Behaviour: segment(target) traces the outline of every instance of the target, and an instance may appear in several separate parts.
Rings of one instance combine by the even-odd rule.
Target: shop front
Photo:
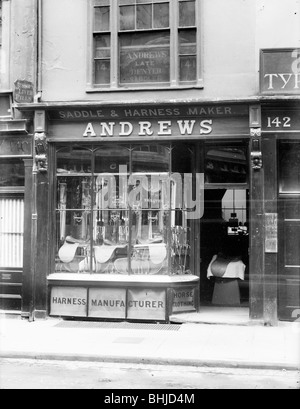
[[[278,226],[278,244],[274,246],[269,253],[273,253],[273,268],[278,267],[278,316],[280,320],[294,321],[300,316],[300,257],[299,253],[300,243],[300,149],[300,106],[296,103],[279,102],[275,104],[264,104],[263,109],[263,128],[264,138],[273,144],[276,151],[273,168],[277,169],[274,178],[274,184],[270,187],[272,195],[277,199],[273,209],[273,225]]]
[[[13,133],[7,132],[1,133],[0,138],[0,310],[21,312],[23,273],[23,249],[24,223],[25,215],[24,204],[26,199],[25,186],[25,173],[29,165],[32,169],[32,138],[26,134],[24,121],[12,123],[14,128]],[[24,136],[21,134],[23,129]]]
[[[255,295],[261,289],[255,281],[260,274],[260,270],[253,271],[251,266],[256,259],[255,234],[262,226],[255,216],[260,209],[252,206],[251,197],[259,193],[261,152],[255,147],[260,139],[260,107],[247,104],[176,104],[136,106],[128,105],[111,106],[79,105],[39,106],[35,113],[35,130],[37,175],[34,207],[38,216],[35,225],[36,243],[30,280],[34,287],[33,302],[36,318],[45,316],[169,322],[171,316],[188,312],[199,312],[204,307],[224,308],[235,307],[254,311],[253,319],[261,319],[254,312],[262,306],[262,299]]]
[[[265,201],[266,223],[266,263],[265,274],[270,284],[267,293],[273,310],[278,312],[278,320],[295,321],[300,317],[300,257],[299,253],[300,237],[300,134],[299,74],[300,48],[287,48],[285,49],[269,49],[261,51],[261,82],[262,106],[262,127],[264,146]]]

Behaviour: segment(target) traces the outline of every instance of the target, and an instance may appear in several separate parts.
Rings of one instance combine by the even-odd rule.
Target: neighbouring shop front
[[[209,105],[191,104],[169,105],[159,106],[82,107],[64,106],[35,111],[35,121],[37,152],[36,209],[38,216],[34,267],[30,273],[34,275],[34,297],[37,315],[106,319],[169,321],[170,316],[184,312],[196,312],[209,305],[220,308],[241,307],[251,309],[251,303],[262,303],[257,299],[251,298],[251,181],[255,160],[260,156],[255,151],[256,129],[260,124],[259,107],[245,104]]]
[[[263,131],[264,139],[276,149],[274,158],[274,176],[272,176],[272,183],[269,187],[270,195],[275,198],[273,205],[269,201],[270,212],[269,216],[273,224],[278,226],[278,244],[275,245],[274,239],[270,241],[269,258],[269,270],[272,275],[271,268],[278,271],[277,283],[278,287],[278,316],[280,320],[296,321],[300,314],[300,255],[299,251],[300,245],[300,114],[300,104],[282,103],[266,104],[263,108]]]
[[[24,208],[25,196],[25,170],[28,166],[28,161],[32,171],[32,138],[27,135],[20,135],[21,130],[24,126],[25,122],[12,124],[15,132],[18,127],[19,134],[8,132],[0,136],[0,310],[21,312],[23,275],[24,221],[25,212]]]
[[[300,123],[299,84],[300,76],[299,71],[300,49],[289,48],[287,49],[269,49],[261,51],[261,93],[263,97],[262,110],[262,127],[265,155],[264,159],[265,175],[265,210],[268,220],[266,224],[266,263],[265,274],[272,285],[268,286],[267,297],[274,310],[276,305],[279,320],[296,321],[300,315],[300,164]]]

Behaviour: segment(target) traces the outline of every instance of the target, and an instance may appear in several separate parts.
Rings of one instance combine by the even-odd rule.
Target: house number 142
[[[271,118],[273,117],[268,117],[268,128],[279,128],[281,127],[286,128],[290,128],[291,126],[291,118],[289,117],[285,117],[281,118],[279,117]]]

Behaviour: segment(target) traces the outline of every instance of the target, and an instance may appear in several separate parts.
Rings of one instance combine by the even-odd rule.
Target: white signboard
[[[69,287],[53,287],[51,291],[50,311],[50,315],[57,316],[80,317],[87,317],[87,289],[83,288]]]
[[[88,316],[92,318],[99,318],[126,319],[126,289],[108,289],[104,288],[100,289],[89,289],[89,311]]]
[[[128,291],[127,314],[128,319],[155,320],[164,321],[166,318],[166,291],[162,290],[145,290],[133,289]]]
[[[191,288],[186,288],[188,289],[182,289],[174,290],[173,307],[173,313],[185,312],[196,311],[195,306],[195,289]]]

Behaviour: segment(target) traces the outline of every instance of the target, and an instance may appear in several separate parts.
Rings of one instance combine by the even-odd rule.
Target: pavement
[[[210,325],[198,323],[170,324],[117,323],[107,322],[73,321],[66,321],[50,318],[46,320],[32,322],[0,314],[0,358],[52,360],[160,365],[176,365],[198,367],[251,368],[259,369],[300,370],[300,323],[282,323],[277,327],[266,327],[259,325]]]

